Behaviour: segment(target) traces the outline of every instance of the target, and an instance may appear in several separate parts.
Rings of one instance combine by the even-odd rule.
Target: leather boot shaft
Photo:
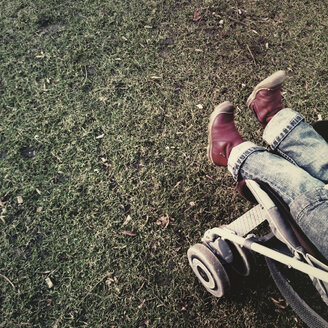
[[[247,101],[247,105],[253,112],[260,123],[264,126],[268,123],[277,112],[284,108],[284,106],[282,103],[282,96],[281,91],[282,85],[286,77],[285,71],[277,71],[259,83],[254,89],[252,93],[249,97]]]
[[[284,105],[282,104],[281,87],[280,85],[277,89],[267,89],[261,90],[257,93],[256,98],[250,105],[250,109],[254,112],[258,121],[264,126],[266,125],[277,112],[284,108]]]
[[[234,108],[232,104],[228,102],[225,102],[217,107],[212,114],[210,119],[209,128],[209,136],[208,157],[211,162],[217,165],[222,166],[227,166],[228,159],[231,152],[232,148],[239,144],[243,142],[243,140],[237,130],[234,121]]]

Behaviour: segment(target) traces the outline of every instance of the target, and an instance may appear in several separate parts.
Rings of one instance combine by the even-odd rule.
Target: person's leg
[[[259,179],[269,184],[282,198],[290,207],[292,215],[300,227],[317,248],[321,251],[324,256],[328,259],[328,244],[326,240],[328,232],[328,190],[323,182],[313,177],[301,168],[296,166],[279,156],[272,154],[262,147],[257,146],[250,142],[243,142],[242,138],[239,134],[234,124],[233,117],[233,105],[227,102],[217,107],[215,111],[212,113],[209,125],[209,135],[208,156],[211,162],[220,166],[227,166],[236,181],[242,178],[255,179]]]
[[[299,226],[311,241],[326,258],[328,258],[328,245],[327,241],[328,231],[328,189],[323,182],[313,177],[301,168],[294,165],[280,156],[272,154],[262,147],[256,145],[251,142],[243,142],[232,149],[228,161],[228,168],[236,181],[243,179],[257,179],[266,183],[283,199],[290,208],[291,214]]]
[[[253,112],[258,120],[265,128],[263,138],[268,142],[272,149],[277,151],[279,154],[292,163],[302,168],[314,177],[324,182],[328,182],[328,144],[312,127],[304,122],[304,117],[291,109],[285,108],[281,100],[281,88],[286,76],[285,71],[278,71],[273,74],[258,84],[254,89],[247,101],[247,105]]]
[[[228,102],[224,102],[217,106],[211,115],[208,130],[208,157],[211,163],[221,166],[227,166],[236,181],[240,178],[253,179],[258,179],[269,184],[282,198],[288,205],[298,196],[315,188],[321,188],[325,186],[323,182],[313,177],[301,168],[293,164],[281,157],[268,152],[265,148],[257,146],[250,142],[244,142],[236,128],[234,121],[234,107],[232,103]]]
[[[316,188],[322,188],[326,185],[321,181],[313,177],[301,168],[294,165],[280,156],[268,152],[265,148],[257,146],[253,143],[248,141],[240,144],[233,148],[230,154],[228,162],[228,169],[236,181],[243,179],[248,179],[259,180],[266,183],[289,205],[299,196]]]
[[[328,182],[328,143],[308,124],[304,122],[304,117],[298,113],[288,108],[286,108],[275,114],[266,127],[264,131],[263,138],[270,146],[282,156],[293,163],[307,171],[312,176],[326,183]]]

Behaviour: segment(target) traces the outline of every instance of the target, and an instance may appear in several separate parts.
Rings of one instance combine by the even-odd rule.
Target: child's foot
[[[219,166],[227,166],[228,158],[233,147],[234,147],[243,142],[243,140],[237,130],[234,123],[234,105],[228,101],[226,101],[217,106],[213,112],[210,117],[210,121],[208,127],[208,158],[210,162]]]
[[[284,106],[281,102],[281,88],[284,81],[286,77],[285,71],[277,71],[267,78],[258,84],[254,89],[252,93],[249,97],[247,101],[247,105],[253,112],[257,118],[257,119],[264,127],[268,123],[277,112],[284,108]]]

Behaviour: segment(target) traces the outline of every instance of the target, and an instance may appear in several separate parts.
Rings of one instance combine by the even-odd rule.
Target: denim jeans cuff
[[[300,114],[296,112],[289,108],[284,108],[286,109],[281,110],[276,114],[274,116],[269,122],[266,127],[263,134],[263,138],[271,147],[274,151],[278,147],[281,142],[300,122],[304,120],[304,117]]]
[[[243,163],[247,158],[249,156],[254,152],[257,151],[265,151],[267,150],[263,147],[258,146],[252,142],[248,141],[247,141],[240,144],[233,148],[229,156],[228,161],[228,169],[229,171],[232,175],[235,181],[238,181],[239,173],[239,171]]]

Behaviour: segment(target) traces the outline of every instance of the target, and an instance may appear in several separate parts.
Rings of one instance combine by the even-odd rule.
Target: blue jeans
[[[328,144],[311,126],[304,122],[304,117],[291,109],[286,108],[278,112],[267,125],[264,131],[263,138],[279,156],[269,152],[265,148],[258,146],[251,142],[245,142],[233,148],[228,161],[228,168],[236,181],[240,179],[257,179],[267,183],[290,207],[291,214],[299,226],[311,241],[326,258],[328,258],[328,153]]]

